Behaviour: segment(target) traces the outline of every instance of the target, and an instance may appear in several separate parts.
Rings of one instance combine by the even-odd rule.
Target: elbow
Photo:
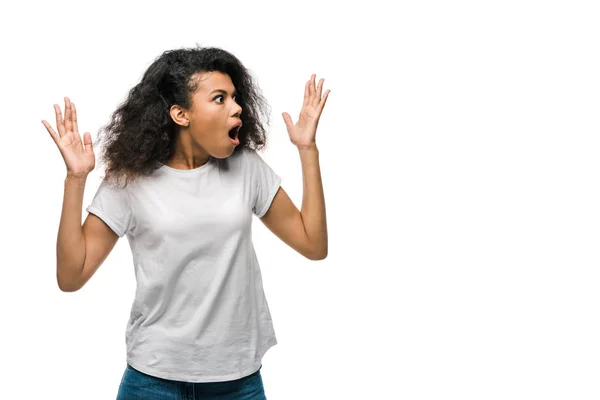
[[[305,254],[305,257],[313,261],[316,261],[323,260],[327,257],[328,253],[328,251],[327,247],[324,247],[320,249],[316,249],[308,254]]]
[[[75,292],[80,289],[79,288],[74,286],[71,286],[59,285],[59,289],[63,292],[68,293]]]
[[[75,285],[73,285],[60,284],[60,283],[58,284],[59,289],[63,292],[69,293],[78,291],[81,288]]]
[[[68,293],[77,291],[82,287],[78,283],[73,280],[69,281],[65,281],[57,278],[57,284],[60,291]]]
[[[327,253],[323,253],[325,254],[315,256],[311,258],[309,258],[313,261],[318,261],[323,260],[327,257]]]

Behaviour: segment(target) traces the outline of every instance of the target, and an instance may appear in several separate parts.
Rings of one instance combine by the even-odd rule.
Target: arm
[[[64,183],[64,193],[63,204],[56,245],[56,254],[57,282],[60,290],[67,292],[75,291],[82,287],[96,270],[114,246],[119,237],[105,223],[95,216],[89,214],[82,228],[81,221],[82,203],[87,176],[95,166],[95,157],[92,147],[91,133],[85,131],[83,144],[78,130],[76,106],[65,96],[65,119],[58,105],[54,104],[58,134],[45,120],[41,120],[57,146],[65,162],[67,169],[67,176]]]
[[[274,198],[269,210],[261,219],[265,226],[285,243],[307,258],[313,260],[321,260],[327,257],[328,244],[325,203],[319,163],[319,155],[318,150],[316,146],[299,150],[302,167],[303,179],[303,197],[301,211],[295,206],[283,188],[280,188]]]
[[[302,167],[303,181],[303,200],[300,212],[289,198],[285,191],[281,187],[275,196],[269,210],[261,219],[266,226],[284,242],[309,259],[316,260],[324,259],[327,255],[328,249],[328,242],[324,196],[319,161],[319,153],[315,140],[318,122],[330,90],[321,96],[323,79],[320,80],[317,87],[315,83],[314,73],[305,86],[304,103],[297,123],[294,125],[288,113],[282,113],[291,142],[298,147]]]
[[[86,178],[76,178],[66,177],[65,182],[64,197],[62,211],[57,240],[57,280],[59,288],[63,291],[74,291],[74,285],[80,274],[85,258],[85,240],[83,233],[81,222],[81,218],[82,204]]]
[[[83,195],[86,179],[67,177],[65,181],[65,192],[62,212],[57,241],[57,280],[60,290],[66,292],[73,292],[81,289],[102,264],[114,247],[120,237],[103,221],[94,214],[89,214],[82,227],[81,222],[81,215]]]

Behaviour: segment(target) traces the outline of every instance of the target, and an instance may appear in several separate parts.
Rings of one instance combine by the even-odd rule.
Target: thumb
[[[288,132],[292,132],[293,130],[293,124],[292,120],[290,116],[287,112],[283,112],[282,115],[283,118],[287,128]]]
[[[91,135],[89,132],[85,132],[84,135],[84,145],[85,151],[88,151],[93,153],[93,148],[92,142]]]

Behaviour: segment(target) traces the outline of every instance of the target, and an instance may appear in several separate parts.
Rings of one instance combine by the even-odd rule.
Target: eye
[[[220,98],[223,99],[223,95],[219,95],[217,96],[212,100],[216,100]],[[219,103],[222,103],[222,101],[219,101]]]

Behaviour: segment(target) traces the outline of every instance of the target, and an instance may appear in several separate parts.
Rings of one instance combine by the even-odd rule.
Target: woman
[[[64,120],[59,105],[55,105],[57,134],[46,121],[42,121],[61,152],[66,165],[65,193],[57,243],[57,280],[61,291],[77,291],[87,282],[109,254],[119,238],[127,236],[132,251],[137,287],[126,332],[127,364],[118,392],[117,399],[178,399],[183,398],[266,399],[260,373],[262,356],[277,342],[250,233],[253,213],[281,240],[310,260],[320,260],[327,256],[327,225],[318,151],[315,139],[317,125],[330,90],[322,94],[323,78],[316,84],[314,74],[306,84],[303,107],[295,125],[288,113],[282,113],[291,142],[298,148],[303,174],[303,206],[298,210],[280,185],[281,179],[255,152],[267,143],[262,117],[267,116],[266,104],[245,67],[236,57],[221,48],[197,48],[166,51],[153,62],[100,133],[106,143],[103,155],[107,168],[105,176],[87,210],[89,214],[81,227],[82,200],[87,176],[94,169],[95,159],[90,132],[85,132],[81,143],[75,105],[66,97]]]

